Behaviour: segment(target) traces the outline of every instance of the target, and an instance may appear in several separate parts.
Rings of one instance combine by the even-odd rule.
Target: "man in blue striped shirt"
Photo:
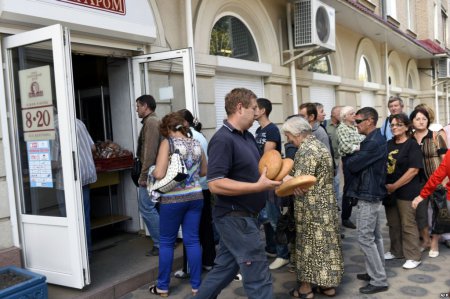
[[[82,121],[76,118],[76,127],[77,141],[81,179],[83,193],[84,213],[85,217],[86,239],[87,240],[89,256],[91,251],[92,244],[91,239],[90,214],[90,191],[89,184],[93,183],[97,181],[97,176],[94,162],[92,153],[95,149],[95,145],[86,127]]]

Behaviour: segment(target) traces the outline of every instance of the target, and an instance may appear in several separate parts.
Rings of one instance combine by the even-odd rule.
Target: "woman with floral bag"
[[[189,137],[189,129],[183,125],[184,119],[180,113],[170,113],[161,120],[160,133],[165,138],[160,145],[155,168],[152,174],[154,178],[158,180],[165,177],[169,162],[169,138],[173,144],[174,148],[179,151],[189,174],[186,179],[180,182],[171,190],[160,195],[160,243],[159,268],[157,284],[149,287],[149,292],[167,298],[169,291],[170,276],[172,268],[175,243],[180,225],[183,231],[183,242],[186,249],[188,262],[190,266],[190,280],[193,295],[195,295],[201,283],[202,255],[199,239],[199,227],[203,204],[203,198],[202,189],[199,181],[200,177],[206,175],[207,165],[206,158],[199,142]]]

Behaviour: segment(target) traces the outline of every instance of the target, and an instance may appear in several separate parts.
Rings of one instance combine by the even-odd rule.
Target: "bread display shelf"
[[[100,158],[94,159],[95,166],[97,172],[104,172],[122,170],[131,168],[133,164],[133,157],[132,155],[128,155],[126,156],[117,157],[109,158]]]

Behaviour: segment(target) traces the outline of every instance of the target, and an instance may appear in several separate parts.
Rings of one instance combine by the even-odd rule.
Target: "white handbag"
[[[147,182],[147,188],[150,196],[152,192],[165,193],[169,192],[180,182],[186,179],[188,175],[186,166],[184,162],[178,149],[175,149],[174,144],[172,138],[168,138],[169,146],[170,147],[169,154],[169,164],[166,173],[165,177],[159,180],[154,179],[151,173],[154,168],[153,166],[150,168]]]

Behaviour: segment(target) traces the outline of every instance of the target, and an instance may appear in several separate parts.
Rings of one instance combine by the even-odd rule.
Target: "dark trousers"
[[[346,166],[346,156],[342,157],[342,161],[344,180],[344,184],[342,200],[342,204],[341,219],[343,220],[347,220],[350,218],[352,211],[351,199],[348,197],[346,195],[347,190],[353,177],[350,172]]]
[[[261,237],[257,218],[224,216],[220,218],[215,218],[215,224],[220,236],[219,250],[215,261],[215,265],[202,282],[196,298],[201,299],[208,299],[217,298],[220,292],[231,283],[239,270],[243,278],[242,283],[247,297],[251,299],[273,299],[273,284],[271,274],[268,267],[267,258],[264,249],[264,243]]]
[[[199,234],[200,242],[202,249],[202,262],[204,266],[213,266],[216,255],[214,239],[213,225],[212,220],[211,194],[208,189],[206,190],[202,190],[204,199],[201,217],[200,221]],[[185,273],[189,273],[187,263],[186,250],[183,245],[183,270]]]

